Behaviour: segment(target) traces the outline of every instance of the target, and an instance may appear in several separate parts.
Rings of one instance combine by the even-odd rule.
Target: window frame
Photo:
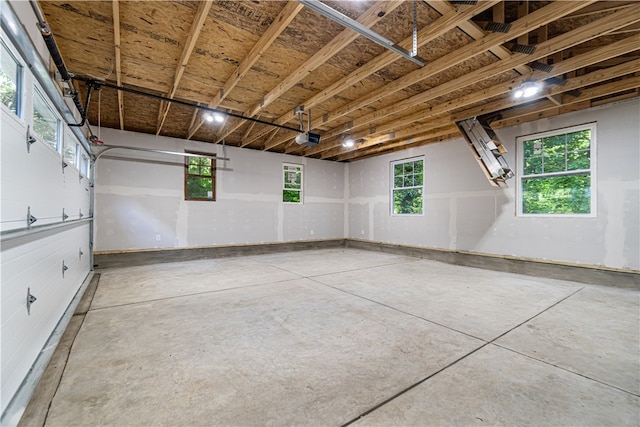
[[[64,137],[62,147],[62,158],[67,164],[67,166],[72,167],[80,171],[79,162],[78,160],[80,156],[79,155],[80,148],[79,147],[79,142],[77,138],[69,128],[65,128]],[[73,148],[73,159],[68,159],[66,155],[67,148],[68,146]]]
[[[425,163],[425,155],[408,158],[400,159],[389,162],[390,196],[390,216],[395,217],[420,217],[425,215],[425,207],[424,203],[425,199],[425,171],[424,167]],[[395,201],[394,192],[397,190],[405,190],[413,188],[420,188],[422,192],[421,196],[422,200],[422,208],[420,213],[395,213]],[[395,166],[399,164],[414,163],[412,162],[422,161],[422,184],[418,186],[401,187],[397,188],[395,186]]]
[[[0,102],[1,107],[16,118],[23,119],[24,111],[24,77],[24,65],[23,63],[14,52],[10,46],[2,39],[0,39],[0,49],[4,50],[8,55],[16,64],[16,89],[15,93],[16,111],[14,112],[11,108]]]
[[[304,164],[286,163],[282,164],[281,174],[282,184],[281,201],[283,204],[300,205],[304,204]],[[299,168],[300,178],[300,189],[290,188],[286,188],[285,173],[289,171],[286,169],[291,167]],[[298,202],[292,201],[284,201],[284,191],[296,191],[300,193],[299,200]]]
[[[185,156],[184,165],[184,201],[201,201],[216,202],[216,172],[217,168],[216,163],[216,159],[210,157],[215,156],[215,153],[199,152],[197,151],[185,150],[185,153],[202,155],[205,156],[209,156],[211,161],[210,171],[210,175],[193,174],[189,173],[189,160],[197,157],[193,157]],[[212,198],[196,197],[189,197],[188,190],[188,177],[208,178],[212,178]]]
[[[56,109],[52,105],[45,92],[38,85],[34,84],[33,88],[32,107],[31,106],[32,114],[31,122],[32,122],[31,130],[34,136],[47,147],[58,153],[62,157],[63,133],[62,121]],[[51,143],[44,138],[44,136],[37,132],[35,128],[35,122],[36,100],[37,96],[41,98],[45,105],[50,111],[56,119],[56,147],[54,148]]]
[[[541,218],[545,217],[554,218],[590,218],[598,216],[597,215],[597,122],[589,123],[565,127],[557,129],[520,136],[516,137],[516,217]],[[522,185],[523,179],[530,179],[536,177],[560,177],[585,174],[588,173],[590,178],[590,213],[527,213],[523,212],[524,196]],[[589,152],[589,169],[566,170],[558,172],[551,172],[545,173],[524,175],[524,143],[532,140],[564,135],[589,129],[591,133]]]

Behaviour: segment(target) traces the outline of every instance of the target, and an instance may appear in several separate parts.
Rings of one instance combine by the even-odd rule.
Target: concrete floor
[[[95,296],[79,330],[46,417],[46,425],[177,426],[210,425],[390,425],[640,425],[640,292],[632,290],[602,287],[477,269],[382,253],[348,249],[329,249],[102,270]],[[48,401],[32,401],[32,405],[47,408]]]

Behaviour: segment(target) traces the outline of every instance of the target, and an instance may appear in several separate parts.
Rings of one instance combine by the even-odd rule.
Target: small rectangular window
[[[66,164],[70,166],[75,166],[76,164],[78,145],[77,139],[73,133],[68,130],[65,135],[63,154],[63,158]]]
[[[185,181],[184,186],[185,196],[185,200],[215,201],[215,172],[216,168],[215,161],[209,157],[185,157]],[[189,152],[187,153],[208,156],[213,156],[209,153]]]
[[[423,211],[424,171],[423,172],[424,158],[415,158],[411,159],[398,161],[391,163],[392,195],[391,193],[392,211],[392,215],[421,215]]]
[[[285,203],[303,204],[303,166],[296,164],[283,164],[283,186],[282,201]]]
[[[35,88],[34,94],[33,117],[33,130],[45,142],[55,150],[61,153],[61,148],[59,142],[59,133],[60,121],[52,108],[51,108],[38,88]]]
[[[89,178],[90,171],[90,167],[89,158],[87,154],[83,152],[82,152],[79,157],[80,161],[79,168],[81,175],[86,177]]]
[[[12,54],[4,43],[0,42],[0,101],[12,112],[18,116],[22,115],[20,106],[22,86],[22,66]]]
[[[539,215],[578,216],[595,214],[595,192],[593,179],[595,154],[595,123],[521,137],[517,138],[518,156],[518,188],[519,198],[518,215]]]

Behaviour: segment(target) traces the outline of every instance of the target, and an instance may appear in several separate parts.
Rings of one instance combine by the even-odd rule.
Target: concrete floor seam
[[[526,320],[508,330],[502,334],[483,344],[477,348],[460,357],[449,364],[426,377],[420,380],[369,409],[353,419],[342,425],[341,427],[346,427],[350,425],[392,401],[423,383],[456,364],[485,347],[491,344],[494,344],[495,341],[537,317],[584,289],[584,287],[582,287],[532,316]]]
[[[484,342],[490,343],[484,339],[456,329],[451,327],[434,321],[402,310],[396,307],[365,297],[343,289],[326,284],[322,282],[317,281],[312,278],[308,278],[318,284],[319,284],[330,288],[347,294],[373,303],[395,311],[427,322],[447,329]]]
[[[303,277],[298,278],[281,280],[265,283],[254,284],[222,289],[192,293],[178,295],[174,295],[160,298],[149,299],[128,303],[92,308],[88,311],[98,311],[107,309],[131,306],[153,302],[157,302],[179,298],[195,296],[230,291],[234,290],[251,288],[289,282],[303,279]]]
[[[555,364],[532,356],[502,345],[493,342],[489,344],[491,344],[502,349],[507,350],[514,353],[545,364],[547,365],[564,371],[584,378],[598,383],[603,385],[617,390],[631,395],[636,397],[640,397],[640,394],[635,393],[630,391],[599,380],[578,372],[576,372]]]

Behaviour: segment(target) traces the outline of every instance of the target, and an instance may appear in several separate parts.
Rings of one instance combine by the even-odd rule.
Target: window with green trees
[[[423,172],[424,162],[424,158],[415,158],[391,163],[392,177],[392,213],[395,215],[421,215],[423,212],[423,200],[424,176]]]
[[[20,102],[22,67],[12,54],[4,43],[0,42],[0,101],[11,111],[18,116],[21,114],[20,109]]]
[[[285,203],[295,203],[299,204],[303,203],[303,166],[295,164],[283,164],[283,186],[282,201]]]
[[[33,119],[33,129],[34,133],[41,137],[43,141],[50,145],[55,151],[61,152],[59,131],[60,127],[60,121],[52,108],[51,108],[38,88],[34,88]]]
[[[208,157],[185,157],[185,181],[184,185],[185,191],[185,200],[215,201],[215,161]],[[209,156],[213,154],[207,153],[189,152],[188,153]]]
[[[595,192],[593,179],[595,144],[595,124],[590,124],[518,138],[518,181],[520,201],[518,210],[520,215],[595,215]]]

